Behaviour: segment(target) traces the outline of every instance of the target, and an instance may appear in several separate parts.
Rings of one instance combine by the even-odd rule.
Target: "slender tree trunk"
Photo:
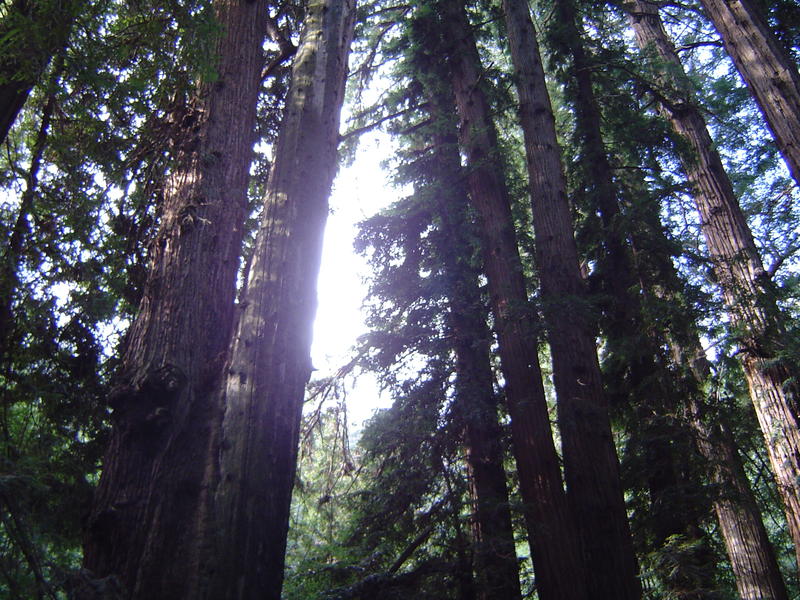
[[[5,140],[18,114],[52,57],[58,54],[66,45],[74,15],[75,5],[72,0],[12,0],[0,13],[0,39],[2,43],[2,55],[0,59],[0,142]]]
[[[781,43],[776,38],[760,11],[751,0],[701,0],[701,4],[721,35],[725,48],[745,81],[761,110],[773,134],[777,146],[786,161],[793,178],[800,186],[800,76],[797,65]]]
[[[14,301],[19,285],[19,271],[27,238],[29,234],[29,220],[35,209],[35,200],[37,196],[41,163],[48,139],[51,120],[55,106],[55,98],[52,91],[48,95],[42,110],[41,122],[32,149],[31,163],[25,178],[25,188],[20,199],[18,212],[0,260],[0,364],[4,363],[8,353],[14,343]]]
[[[355,19],[354,0],[314,0],[308,6],[302,41],[295,58],[289,92],[265,199],[263,216],[232,345],[223,391],[225,409],[219,457],[219,482],[215,497],[216,563],[208,596],[213,599],[280,598],[291,494],[295,476],[298,439],[304,390],[312,369],[309,353],[314,313],[316,309],[316,284],[331,185],[336,171],[340,113],[343,100],[349,50]]]
[[[649,521],[657,541],[651,550],[661,550],[673,534],[688,542],[679,562],[671,562],[667,569],[658,569],[662,584],[676,596],[701,597],[715,586],[714,560],[696,516],[707,508],[694,505],[697,494],[686,494],[687,490],[698,489],[698,482],[688,478],[679,467],[687,447],[664,445],[663,440],[674,441],[684,436],[681,428],[670,415],[683,394],[676,387],[672,371],[668,369],[662,356],[662,344],[647,317],[648,311],[641,305],[643,280],[633,259],[631,242],[640,226],[622,213],[620,197],[603,140],[600,112],[593,89],[593,65],[585,50],[574,3],[570,0],[558,0],[556,4],[558,24],[553,40],[565,55],[572,59],[564,81],[575,105],[576,133],[586,174],[583,190],[587,203],[586,212],[600,215],[601,241],[593,276],[601,293],[607,354],[611,357],[607,371],[609,382],[622,401],[638,412],[634,435],[644,444],[652,509]]]
[[[755,499],[746,475],[731,432],[719,417],[709,418],[709,409],[698,389],[696,395],[691,396],[687,413],[694,431],[698,450],[707,462],[710,479],[715,488],[713,502],[714,508],[735,578],[737,589],[742,600],[788,600],[789,596]],[[708,375],[705,369],[705,379]]]
[[[642,596],[620,480],[618,459],[613,441],[607,403],[602,385],[589,304],[580,270],[552,110],[546,88],[539,50],[527,3],[522,0],[502,0],[520,104],[520,119],[524,135],[536,242],[536,252],[548,338],[552,356],[568,499],[576,517],[586,556],[591,596],[598,598],[634,599]]]
[[[735,441],[722,415],[713,409],[716,403],[715,398],[708,398],[706,391],[711,374],[710,368],[692,319],[686,319],[685,307],[678,290],[683,287],[673,264],[668,257],[652,252],[646,253],[651,259],[652,280],[645,283],[647,293],[659,297],[676,311],[676,318],[667,318],[671,326],[666,334],[674,362],[682,376],[678,383],[680,396],[686,399],[682,409],[692,431],[693,441],[705,462],[704,467],[713,488],[712,503],[735,578],[737,589],[742,600],[754,600],[765,599],[788,600],[788,593],[771,543],[768,538],[761,514],[740,458]],[[656,236],[655,245],[661,247],[665,245],[659,217],[653,210],[646,226]],[[645,244],[637,244],[640,252],[645,252]]]
[[[568,510],[549,422],[537,352],[533,309],[529,306],[510,208],[510,201],[503,176],[495,130],[489,107],[481,86],[482,73],[479,58],[462,3],[458,0],[442,0],[438,3],[443,23],[442,34],[449,44],[447,54],[452,70],[451,80],[461,123],[460,138],[468,163],[468,186],[472,202],[480,216],[485,268],[487,274],[511,421],[512,435],[539,595],[543,600],[585,598],[586,592],[581,553],[574,523]]]
[[[683,284],[670,258],[663,251],[668,245],[656,206],[637,214],[641,226],[633,235],[633,245],[637,255],[648,263],[639,269],[641,285],[646,295],[657,298],[672,311],[664,321],[670,325],[662,334],[672,352],[672,361],[682,375],[677,381],[672,370],[670,379],[664,387],[674,389],[672,397],[682,399],[682,411],[690,427],[693,441],[704,460],[704,470],[714,489],[713,506],[728,553],[740,595],[743,600],[754,600],[764,598],[786,599],[787,593],[771,543],[766,535],[763,521],[732,437],[718,414],[713,409],[715,402],[706,398],[705,391],[710,375],[710,367],[704,353],[691,316],[691,309],[682,297]],[[644,190],[646,183],[637,181],[635,187]],[[633,189],[633,195],[643,193]],[[674,505],[667,509],[676,512]]]
[[[603,141],[600,115],[593,89],[591,60],[585,51],[573,0],[559,0],[556,4],[559,27],[556,43],[572,60],[567,87],[572,89],[575,105],[576,131],[590,180],[584,185],[591,204],[590,210],[599,210],[603,228],[603,256],[597,267],[610,300],[607,307],[609,334],[625,332],[627,343],[642,347],[642,342],[630,339],[643,338],[647,352],[640,351],[631,361],[642,365],[630,365],[629,378],[637,374],[651,377],[664,370],[648,328],[641,325],[641,307],[630,291],[645,288],[646,293],[653,294],[665,289],[671,294],[682,287],[671,261],[658,249],[667,247],[657,213],[640,223],[649,237],[657,236],[654,245],[641,240],[635,229],[626,225],[617,197],[616,186]],[[672,330],[665,332],[675,353],[677,363],[687,374],[674,397],[685,397],[687,415],[696,445],[706,462],[709,478],[720,493],[715,499],[714,507],[741,595],[744,600],[759,598],[787,598],[787,593],[754,498],[731,436],[718,425],[708,425],[707,408],[699,387],[708,379],[708,366],[696,336],[688,331],[675,331],[685,319],[670,319]],[[630,234],[640,253],[645,251],[649,264],[638,279],[634,278],[635,267],[625,233]],[[693,339],[698,351],[690,362],[682,347]],[[632,389],[662,386],[647,386],[645,381],[629,381]],[[680,297],[668,300],[677,312],[681,304]],[[689,363],[706,364],[705,370],[688,367]],[[670,409],[663,399],[658,401],[662,412]],[[660,376],[667,382],[675,376],[669,372]],[[708,568],[693,571],[706,577]],[[661,397],[670,386],[653,393]],[[688,531],[688,527],[679,524],[676,531]]]
[[[438,189],[435,208],[444,236],[440,251],[448,284],[447,295],[450,308],[449,317],[456,357],[456,405],[458,417],[463,424],[474,509],[475,562],[477,595],[480,600],[512,600],[521,598],[518,565],[513,532],[497,411],[497,399],[493,388],[494,380],[490,364],[490,344],[492,337],[487,322],[488,315],[478,285],[478,272],[467,259],[473,253],[468,238],[470,228],[467,193],[463,183],[455,122],[447,120],[447,103],[437,103],[434,97],[430,105],[444,104],[445,109],[433,111],[438,129],[448,127],[449,133],[435,135]]]
[[[114,410],[111,439],[91,512],[85,544],[85,566],[100,577],[116,575],[127,589],[126,598],[188,600],[200,597],[201,541],[207,521],[209,493],[206,478],[210,463],[210,442],[219,425],[219,411],[213,399],[226,354],[234,316],[235,286],[246,206],[246,194],[254,137],[256,102],[260,81],[266,12],[265,3],[240,0],[216,0],[215,10],[223,31],[218,44],[218,79],[212,84],[202,85],[183,120],[187,124],[179,151],[177,167],[165,183],[159,233],[150,250],[149,273],[138,315],[127,336],[117,388],[108,401]]]
[[[662,99],[661,109],[677,133],[689,143],[695,155],[684,159],[684,169],[694,189],[694,197],[701,219],[701,226],[711,257],[715,274],[723,293],[739,342],[741,360],[784,506],[790,533],[795,545],[796,552],[800,552],[800,416],[797,405],[796,374],[780,357],[784,332],[781,314],[775,302],[768,275],[764,270],[751,233],[703,120],[690,95],[683,94],[678,100]],[[654,48],[662,60],[680,67],[680,63],[658,17],[657,4],[635,0],[627,4],[638,43],[643,49]]]

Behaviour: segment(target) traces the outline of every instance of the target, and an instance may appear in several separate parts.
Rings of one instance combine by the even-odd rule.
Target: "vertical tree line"
[[[631,0],[623,2],[427,0],[410,5],[363,1],[143,0],[137,3],[14,0],[0,9],[0,125],[2,136],[0,228],[6,233],[0,268],[0,432],[4,477],[0,478],[0,597],[105,598],[423,598],[492,599],[790,598],[800,557],[800,416],[797,409],[800,86],[796,59],[798,22],[782,3],[704,0],[690,5]],[[381,128],[396,147],[387,162],[401,199],[362,223],[356,244],[372,266],[366,309],[369,328],[347,370],[375,371],[394,404],[368,421],[353,452],[340,432],[333,448],[317,447],[326,471],[298,469],[298,447],[347,429],[340,412],[304,412],[323,235],[338,162],[361,133]],[[336,377],[312,385],[323,396],[347,387]],[[340,113],[349,102],[351,131],[341,134]]]

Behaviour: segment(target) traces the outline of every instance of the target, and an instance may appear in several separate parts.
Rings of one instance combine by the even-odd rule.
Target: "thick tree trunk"
[[[461,121],[460,138],[468,163],[468,186],[472,202],[480,216],[485,266],[488,280],[510,415],[515,458],[517,463],[539,596],[544,600],[587,598],[581,553],[574,523],[567,507],[549,421],[538,360],[532,307],[529,305],[502,166],[498,157],[499,149],[489,107],[481,86],[482,73],[479,58],[462,3],[458,0],[443,0],[439,2],[443,25],[443,35],[448,42],[447,54],[452,70],[452,84]]]
[[[127,336],[117,388],[108,401],[114,410],[112,434],[90,516],[85,545],[85,566],[100,577],[116,575],[127,589],[126,598],[186,600],[200,597],[201,544],[209,497],[206,479],[210,463],[210,441],[219,425],[219,411],[213,401],[226,354],[234,316],[235,286],[246,206],[246,193],[253,146],[257,92],[259,88],[266,14],[265,3],[240,0],[216,0],[216,13],[224,32],[218,45],[218,80],[201,88],[184,118],[185,127],[177,167],[165,182],[160,229],[151,249],[149,273],[138,314]]]
[[[71,0],[11,0],[0,12],[0,38],[3,50],[0,60],[0,142],[4,141],[18,114],[52,57],[65,47],[73,19],[76,4]]]
[[[224,417],[219,456],[219,482],[215,496],[215,564],[208,599],[280,598],[291,494],[295,476],[297,449],[304,390],[312,369],[309,355],[323,233],[328,211],[328,199],[337,164],[339,126],[355,12],[354,0],[313,0],[308,7],[302,41],[295,58],[289,92],[265,199],[264,210],[223,385]]]
[[[784,47],[775,37],[764,17],[751,0],[701,0],[701,4],[721,35],[725,48],[745,81],[765,117],[774,137],[777,146],[786,161],[793,178],[800,186],[800,75],[798,67]]]
[[[588,299],[580,270],[551,105],[547,91],[537,42],[527,3],[522,0],[502,0],[520,104],[520,120],[524,134],[536,246],[536,253],[548,339],[552,356],[568,500],[576,518],[588,565],[589,588],[592,598],[640,599],[641,590],[620,479],[618,459],[613,441],[607,403],[602,384]]]
[[[783,335],[782,318],[776,305],[768,276],[764,270],[751,233],[703,120],[690,95],[685,91],[678,100],[662,100],[662,110],[678,134],[683,137],[694,151],[694,156],[684,159],[684,169],[694,189],[694,197],[701,219],[701,226],[712,260],[714,270],[739,339],[741,360],[783,502],[789,528],[796,550],[800,553],[800,415],[797,404],[796,376],[779,357]],[[635,0],[628,4],[638,43],[644,49],[655,48],[660,58],[680,68],[680,62],[658,17],[657,4]],[[678,81],[677,89],[688,89]]]
[[[444,236],[439,250],[445,270],[450,324],[456,357],[456,410],[463,427],[474,508],[475,565],[477,596],[480,600],[512,600],[521,598],[518,563],[515,547],[498,417],[498,408],[490,362],[490,345],[492,338],[487,322],[488,315],[478,285],[479,271],[471,265],[468,258],[473,252],[468,239],[471,226],[468,216],[468,197],[463,182],[455,123],[449,121],[445,109],[432,111],[437,119],[437,130],[449,125],[453,132],[435,136],[438,186],[435,208]]]

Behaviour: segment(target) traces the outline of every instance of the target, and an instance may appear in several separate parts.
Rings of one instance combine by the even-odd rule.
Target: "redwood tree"
[[[682,160],[687,177],[693,188],[693,195],[700,217],[700,223],[716,277],[724,297],[740,349],[740,356],[778,486],[796,552],[800,552],[800,413],[797,406],[797,368],[780,356],[786,344],[783,317],[776,302],[772,283],[763,266],[745,217],[734,194],[733,189],[682,71],[682,66],[658,16],[658,4],[642,0],[635,0],[627,3],[638,44],[673,68],[656,70],[659,83],[664,89],[659,95],[661,110],[676,132],[691,147],[692,155],[685,155]]]
[[[588,565],[589,589],[598,598],[640,598],[641,591],[620,480],[619,467],[597,356],[594,323],[579,265],[555,125],[536,38],[527,3],[521,0],[504,0],[503,5],[519,100],[520,120],[524,136],[536,246],[536,257],[549,344],[552,357],[568,499],[577,521]]]
[[[213,560],[209,598],[280,598],[291,494],[295,476],[298,439],[305,387],[312,370],[310,355],[312,324],[316,306],[316,279],[320,266],[322,238],[328,211],[328,198],[337,166],[340,112],[343,101],[349,51],[355,20],[354,0],[313,0],[307,8],[301,43],[294,60],[292,77],[264,201],[264,209],[233,338],[222,388],[223,423],[218,452],[219,481],[215,493]]]
[[[456,413],[464,429],[464,442],[471,479],[471,488],[474,504],[474,546],[477,596],[481,600],[512,600],[521,598],[519,575],[509,503],[509,494],[503,460],[497,402],[490,359],[491,333],[487,324],[487,316],[479,286],[479,272],[467,259],[472,254],[468,236],[471,232],[467,195],[462,175],[455,124],[442,109],[453,104],[445,101],[431,111],[436,117],[436,129],[445,130],[434,136],[434,159],[438,168],[434,212],[440,221],[443,239],[439,249],[448,285],[449,320],[456,360]]]
[[[739,71],[761,110],[773,134],[777,146],[786,161],[793,178],[800,186],[800,75],[797,64],[789,54],[786,47],[778,41],[758,6],[751,0],[701,0],[701,4],[721,35],[725,48]]]
[[[589,214],[599,213],[600,240],[593,276],[606,301],[599,303],[605,315],[606,348],[611,359],[608,375],[618,380],[610,384],[628,393],[627,405],[647,405],[635,427],[647,428],[654,415],[663,422],[682,402],[697,445],[705,461],[706,471],[718,492],[714,495],[714,506],[742,598],[772,597],[786,598],[786,590],[731,433],[711,422],[717,416],[704,396],[710,374],[707,368],[693,368],[703,354],[686,350],[688,346],[700,348],[693,324],[692,312],[683,298],[684,287],[665,249],[669,247],[656,207],[641,206],[633,217],[625,212],[621,203],[623,181],[640,178],[630,171],[625,179],[615,178],[602,129],[601,109],[595,96],[596,58],[587,51],[574,0],[557,0],[558,23],[551,28],[550,42],[567,59],[567,69],[562,79],[575,109],[575,135],[583,177],[580,183],[587,205],[582,209]],[[707,566],[671,563],[669,582],[685,578],[683,571],[707,589],[710,571]],[[673,502],[667,507],[673,535],[690,531],[691,510],[677,510]],[[654,322],[645,303],[667,302],[674,314]],[[678,378],[662,350],[667,340],[683,377]],[[630,194],[643,200],[648,195],[642,181]],[[679,423],[672,419],[670,440],[680,433]],[[650,388],[644,398],[638,391]],[[635,354],[624,350],[636,347]],[[640,260],[634,261],[632,249]]]
[[[217,43],[216,80],[202,83],[181,115],[183,125],[176,143],[176,165],[163,185],[159,231],[150,249],[149,271],[137,317],[126,337],[116,389],[108,401],[113,410],[111,439],[88,522],[84,563],[97,577],[116,576],[126,589],[126,598],[197,598],[201,596],[202,540],[208,512],[209,490],[205,480],[211,464],[210,441],[220,422],[213,392],[221,373],[233,323],[235,287],[246,207],[246,194],[253,146],[257,96],[260,85],[267,12],[265,3],[240,0],[217,0],[213,6],[223,31]]]
[[[536,344],[533,310],[529,303],[511,213],[509,196],[499,155],[496,131],[482,84],[483,71],[462,0],[441,0],[435,4],[441,13],[441,34],[446,41],[445,52],[451,71],[450,76],[460,120],[460,143],[467,157],[467,183],[471,201],[479,216],[483,247],[484,265],[487,276],[511,422],[513,445],[525,509],[526,521],[539,594],[545,600],[586,598],[582,556],[575,526],[567,506],[547,412]]]

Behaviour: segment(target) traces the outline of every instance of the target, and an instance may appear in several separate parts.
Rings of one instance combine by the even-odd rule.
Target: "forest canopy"
[[[800,596],[800,11],[795,0],[479,0],[423,0],[408,4],[377,0],[6,0],[0,11],[0,598],[353,600],[372,597],[456,600],[790,599]],[[369,266],[362,309],[368,329],[334,373],[317,372],[310,357],[320,264],[332,185],[341,166],[359,170],[359,142],[378,132],[391,203],[359,223],[353,246]],[[347,405],[354,380],[372,374],[392,403],[353,432]]]

